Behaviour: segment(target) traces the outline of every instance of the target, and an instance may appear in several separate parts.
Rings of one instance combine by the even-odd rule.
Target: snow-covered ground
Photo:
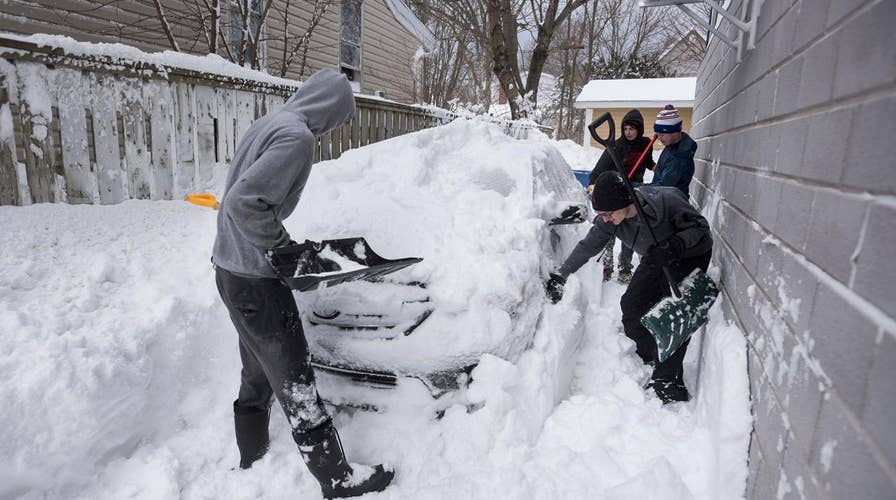
[[[209,260],[216,212],[180,201],[130,201],[114,206],[43,204],[24,207],[0,207],[0,228],[5,241],[0,260],[0,421],[0,498],[151,499],[319,498],[319,487],[302,464],[284,417],[272,417],[272,451],[250,470],[233,470],[239,459],[233,437],[231,406],[240,379],[236,335],[217,293]],[[440,419],[412,404],[382,413],[336,410],[336,422],[349,458],[356,462],[386,462],[398,470],[394,486],[368,498],[413,499],[735,499],[743,497],[751,420],[744,334],[723,320],[717,304],[706,332],[695,337],[686,362],[686,377],[695,396],[691,402],[666,406],[641,388],[649,373],[634,353],[634,344],[620,333],[619,283],[601,284],[598,266],[591,263],[569,280],[570,297],[555,306],[542,299],[532,306],[541,309],[531,348],[513,363],[487,354],[473,373],[473,382]],[[430,155],[428,170],[415,173],[405,164],[370,189],[370,213],[402,201],[389,198],[389,184],[413,182],[428,190],[434,184],[448,196],[413,206],[420,217],[452,226],[454,210],[476,210],[483,201],[463,196],[463,185],[479,165],[457,162],[451,151],[469,146],[467,138],[488,125],[459,122],[447,126],[450,133],[416,133],[359,150],[313,170],[308,188],[328,191],[305,196],[339,203],[341,178],[348,183],[377,157],[410,158],[428,148],[446,153]],[[492,163],[483,181],[504,179],[500,164],[513,165],[544,149],[545,138],[520,142],[518,148],[503,147],[511,140],[496,133],[476,143],[477,153]],[[326,205],[311,209],[306,200],[286,223],[296,239],[318,237],[340,228],[326,227]],[[453,265],[454,277],[472,297],[484,285],[482,268]],[[413,247],[414,232],[401,239],[400,227],[376,249],[388,257],[403,257],[402,246]],[[570,357],[563,356],[556,333],[583,326],[584,344]],[[496,189],[487,208],[519,216],[511,191]],[[489,225],[491,243],[516,241],[517,224]],[[551,378],[559,362],[573,368],[569,385]],[[476,238],[476,231],[455,231],[453,237]],[[533,273],[528,279],[538,287],[543,277]],[[328,178],[325,188],[316,178]]]

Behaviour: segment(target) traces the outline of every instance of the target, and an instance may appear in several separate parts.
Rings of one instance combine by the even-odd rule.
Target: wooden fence
[[[296,90],[295,86],[243,79],[101,55],[71,55],[58,48],[40,47],[30,43],[0,37],[0,205],[23,205],[42,202],[115,204],[128,199],[179,200],[189,193],[211,189],[225,173],[242,134],[254,120],[281,105]],[[319,139],[314,161],[338,158],[344,151],[443,123],[456,117],[448,112],[433,113],[421,108],[358,95],[356,99],[357,113],[350,123]],[[502,121],[505,132],[523,138],[535,125]]]

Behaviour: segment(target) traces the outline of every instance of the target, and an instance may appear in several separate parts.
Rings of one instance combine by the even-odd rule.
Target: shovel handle
[[[606,112],[593,121],[588,127],[589,132],[593,139],[606,148],[608,148],[615,144],[615,124],[610,113]],[[601,126],[605,122],[609,122],[609,135],[605,138],[600,137],[597,132],[597,128]]]
[[[674,298],[681,298],[682,295],[678,284],[674,279],[669,268],[667,266],[663,266],[662,269],[669,285],[673,294]]]
[[[648,153],[648,152],[652,152],[652,147],[658,136],[657,134],[654,134],[649,143],[638,159],[637,161],[628,174],[629,179],[631,179],[636,170],[639,168]]]

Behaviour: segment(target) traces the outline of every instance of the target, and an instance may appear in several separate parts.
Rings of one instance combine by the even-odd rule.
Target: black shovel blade
[[[548,225],[580,224],[586,221],[586,218],[581,206],[577,205],[570,205],[557,217],[552,218]]]
[[[421,261],[421,258],[385,259],[374,251],[363,237],[328,240],[317,242],[307,240],[301,244],[292,246],[288,251],[295,256],[298,262],[296,274],[291,277],[283,277],[283,281],[293,290],[304,291],[321,289],[348,282],[361,280],[372,281]]]

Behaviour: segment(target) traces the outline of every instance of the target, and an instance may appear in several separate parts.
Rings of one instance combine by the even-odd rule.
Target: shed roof
[[[610,80],[592,80],[585,86],[575,102],[575,107],[580,109],[591,108],[642,107],[661,107],[668,103],[680,107],[692,107],[695,99],[696,77],[685,77],[682,78],[624,79]]]

